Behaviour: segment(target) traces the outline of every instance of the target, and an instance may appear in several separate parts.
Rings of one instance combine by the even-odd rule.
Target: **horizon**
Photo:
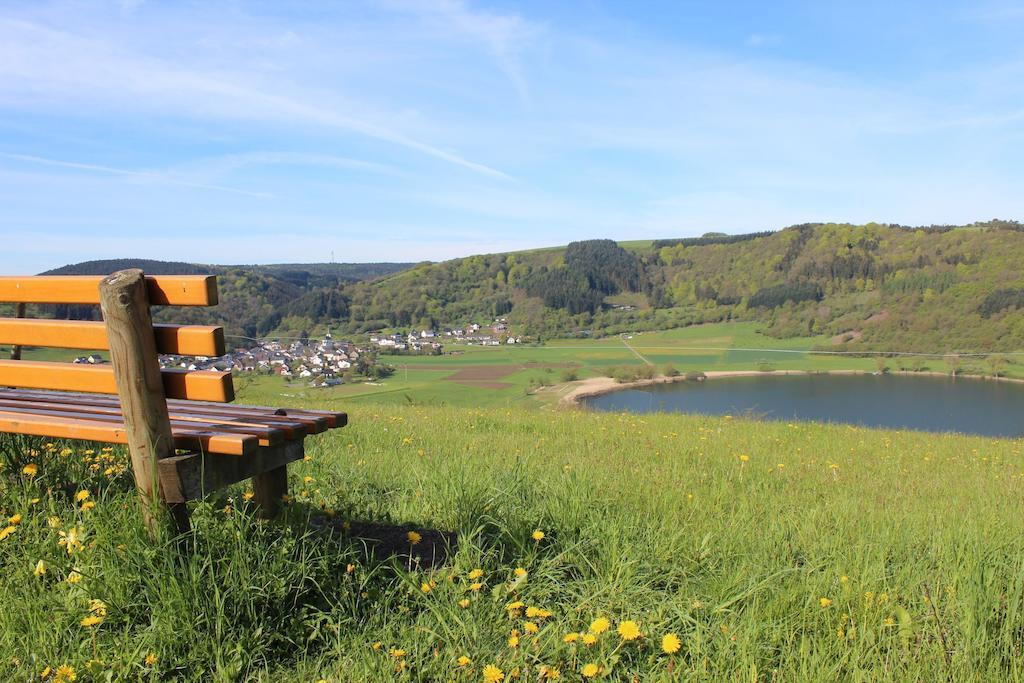
[[[0,213],[0,270],[25,275],[83,261],[131,257],[215,264],[323,263],[330,252],[338,263],[443,261],[475,254],[550,248],[583,239],[643,240],[757,232],[808,222],[963,224],[992,217],[1024,219],[1024,169],[1014,155],[1024,140],[1024,11],[1015,2],[862,4],[849,8],[800,3],[766,6],[747,1],[720,7],[660,2],[638,8],[598,2],[564,4],[381,0],[289,7],[244,3],[224,7],[137,1],[83,3],[61,1],[8,3],[0,11]]]

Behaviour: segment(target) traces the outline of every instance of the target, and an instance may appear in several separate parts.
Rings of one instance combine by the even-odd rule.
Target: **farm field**
[[[652,364],[660,371],[670,364],[679,371],[782,370],[828,371],[849,369],[875,371],[875,359],[811,354],[810,349],[828,341],[822,337],[777,340],[760,334],[756,323],[717,323],[621,337],[576,340],[558,339],[546,341],[543,346],[515,345],[492,347],[447,344],[444,356],[381,356],[382,360],[398,367],[394,375],[376,383],[313,389],[298,381],[288,385],[278,377],[239,377],[241,399],[252,402],[272,401],[283,393],[299,399],[339,401],[354,404],[399,404],[544,408],[553,406],[569,388],[562,379],[569,370],[581,379],[601,375],[607,367]],[[949,371],[942,359],[929,359],[926,365],[939,372]],[[1008,375],[1019,376],[1020,365],[1009,365]],[[538,391],[535,386],[541,381],[548,386]],[[894,369],[899,361],[888,358],[888,362]]]
[[[188,554],[182,557],[171,539],[147,540],[123,453],[86,446],[5,440],[0,445],[0,513],[7,522],[0,541],[0,594],[19,596],[0,611],[0,679],[37,680],[42,671],[74,671],[78,680],[452,681],[583,679],[588,673],[601,680],[1015,680],[1024,675],[1020,634],[1024,626],[1024,531],[1022,441],[672,415],[642,416],[425,406],[380,406],[350,402],[351,426],[310,440],[309,461],[291,467],[292,501],[284,522],[255,521],[240,486],[198,506]],[[438,530],[456,533],[457,543],[433,569],[420,569],[406,558],[368,560],[355,530],[365,522],[398,526],[401,552],[427,546]],[[316,407],[316,401],[285,397],[281,401]],[[326,521],[341,534],[317,532]]]

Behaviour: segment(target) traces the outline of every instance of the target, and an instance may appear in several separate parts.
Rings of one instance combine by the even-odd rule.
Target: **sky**
[[[476,2],[457,0],[360,0],[352,2],[73,1],[5,0],[0,10],[0,273],[28,274],[87,259],[134,257],[213,263],[420,261],[562,244],[589,238],[644,239],[769,230],[808,221],[944,223],[1024,217],[1024,2],[682,2]]]

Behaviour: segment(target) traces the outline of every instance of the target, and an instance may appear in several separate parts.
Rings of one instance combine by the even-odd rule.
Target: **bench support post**
[[[255,503],[258,505],[261,516],[269,519],[277,516],[280,511],[283,498],[288,492],[287,465],[282,465],[252,477],[252,483]]]
[[[103,279],[99,285],[101,310],[106,324],[112,363],[125,425],[125,430],[137,487],[143,500],[145,522],[151,534],[156,532],[158,505],[164,499],[156,461],[175,455],[173,440],[158,358],[154,332],[143,272],[137,268],[117,272]],[[171,504],[171,513],[179,532],[188,529],[187,508],[182,504]]]

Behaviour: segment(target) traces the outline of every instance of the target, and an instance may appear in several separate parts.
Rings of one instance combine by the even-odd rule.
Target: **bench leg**
[[[253,484],[254,500],[259,507],[261,516],[265,518],[273,518],[279,514],[283,497],[288,494],[287,465],[281,465],[254,476],[252,480]]]
[[[190,521],[187,503],[182,502],[180,503],[167,503],[174,527],[178,534],[187,534],[190,530]]]

